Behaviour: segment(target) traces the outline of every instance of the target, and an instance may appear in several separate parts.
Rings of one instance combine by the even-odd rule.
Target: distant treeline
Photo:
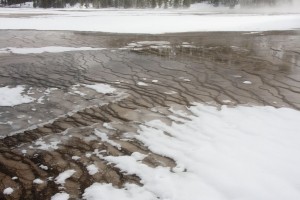
[[[192,4],[197,3],[206,2],[215,6],[220,6],[220,5],[224,6],[233,7],[238,4],[240,4],[243,6],[258,6],[264,4],[271,5],[275,5],[279,1],[292,1],[290,0],[33,0],[34,7],[49,8],[63,8],[67,6],[74,6],[75,4],[79,4],[83,7],[104,8],[114,7],[115,8],[177,8],[188,7]],[[5,6],[6,5],[19,4],[29,1],[27,0],[0,0],[0,3]]]

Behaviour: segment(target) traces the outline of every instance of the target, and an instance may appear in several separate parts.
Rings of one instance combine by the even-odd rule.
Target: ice
[[[116,91],[116,89],[107,84],[98,83],[100,84],[88,85],[83,85],[86,87],[94,90],[98,92],[98,93],[107,94],[112,93]]]
[[[13,47],[1,48],[0,51],[0,55],[1,53],[5,53],[24,54],[33,54],[50,53],[58,53],[72,51],[89,51],[94,50],[92,51],[98,50],[102,50],[105,48],[101,48],[83,47],[70,47],[52,46],[46,46],[48,47],[30,48],[19,48]]]
[[[56,184],[60,184],[62,185],[64,184],[66,179],[70,178],[76,171],[71,169],[69,170],[67,170],[61,173],[56,177],[55,182]]]
[[[24,10],[18,9],[0,9],[0,13],[7,14],[21,13],[34,14],[44,14],[44,16],[36,15],[28,17],[16,18],[12,17],[8,18],[4,17],[0,18],[1,22],[0,29],[23,29],[46,30],[61,30],[84,31],[127,33],[146,33],[155,34],[159,33],[182,32],[217,31],[242,31],[255,32],[273,30],[290,30],[300,28],[300,12],[292,14],[273,14],[260,13],[252,14],[217,12],[208,12],[193,10],[136,10],[132,9],[128,10],[117,9],[113,10],[91,10],[84,12],[74,10],[70,11],[66,10],[36,9],[33,10],[29,9]]]
[[[22,94],[24,92],[25,88],[25,86],[19,85],[15,87],[10,87],[8,86],[4,87],[0,87],[0,106],[13,106],[31,102],[35,100],[35,99],[29,96]]]
[[[147,146],[152,152],[171,158],[176,162],[177,166],[171,169],[161,166],[153,168],[139,161],[142,157],[136,154],[129,156],[107,156],[102,158],[129,174],[134,174],[140,177],[143,184],[140,190],[144,196],[139,199],[147,199],[148,191],[154,197],[161,199],[184,200],[204,199],[215,200],[240,199],[251,199],[262,200],[266,199],[279,200],[285,199],[294,200],[300,199],[300,173],[299,169],[300,163],[300,148],[300,128],[299,124],[300,112],[292,109],[284,108],[277,109],[269,106],[261,107],[257,106],[251,107],[240,106],[232,107],[222,106],[220,110],[212,106],[196,104],[188,109],[192,114],[180,110],[170,109],[174,116],[181,116],[188,119],[179,124],[175,122],[170,126],[159,120],[154,120],[140,126],[140,131],[136,138]],[[88,199],[99,199],[108,193],[118,193],[124,196],[129,192],[131,196],[140,195],[140,192],[128,190],[127,186],[123,189],[118,190],[110,185],[94,184],[86,189],[84,197]]]

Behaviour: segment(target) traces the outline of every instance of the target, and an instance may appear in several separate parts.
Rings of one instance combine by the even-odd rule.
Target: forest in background
[[[227,6],[232,8],[239,4],[242,6],[251,6],[272,5],[270,6],[276,5],[279,1],[282,2],[282,1],[291,2],[291,0],[33,0],[33,6],[43,8],[64,8],[68,6],[73,6],[79,3],[82,7],[105,8],[185,8],[190,7],[191,4],[198,3],[207,2],[205,3],[211,4],[215,6]],[[8,5],[21,4],[29,0],[0,0],[0,5],[4,6]]]

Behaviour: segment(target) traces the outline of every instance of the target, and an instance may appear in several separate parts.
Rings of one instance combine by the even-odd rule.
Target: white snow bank
[[[58,193],[51,197],[51,200],[68,200],[70,196],[70,195],[64,192],[60,192],[62,193]]]
[[[105,184],[95,183],[86,189],[84,194],[83,195],[83,199],[92,200],[144,200],[152,200],[156,199],[154,195],[151,193],[133,184],[126,184],[125,187],[127,189],[118,189],[114,187],[110,184]]]
[[[116,89],[107,84],[103,84],[99,83],[99,84],[90,85],[86,85],[86,83],[84,86],[94,90],[98,92],[98,93],[107,94],[112,93],[116,91]]]
[[[11,9],[7,10],[0,9],[0,14],[24,13],[45,14],[44,16],[37,15],[26,18],[1,18],[0,29],[25,29],[48,30],[62,30],[85,31],[115,32],[120,33],[148,33],[155,34],[159,33],[178,32],[216,31],[256,31],[279,30],[287,30],[300,28],[300,14],[293,14],[287,15],[281,14],[277,15],[255,14],[210,14],[194,11],[174,11],[154,10],[150,11],[132,10],[94,10],[83,12],[72,10],[74,11],[42,10],[15,10]]]
[[[70,178],[76,171],[74,170],[67,170],[61,173],[56,177],[55,182],[56,184],[60,184],[62,185],[64,184],[66,179]]]
[[[48,53],[58,53],[72,51],[89,51],[94,50],[92,51],[98,50],[102,50],[106,48],[101,48],[83,47],[70,47],[52,46],[46,46],[48,47],[30,48],[18,48],[14,47],[0,48],[0,55],[1,53],[5,53],[24,54],[38,54],[47,52]]]
[[[24,86],[20,85],[17,86],[13,88],[11,88],[7,86],[5,87],[0,87],[0,106],[13,106],[31,102],[35,100],[35,99],[29,96],[22,94],[24,92],[25,88]]]
[[[214,107],[199,104],[190,108],[194,116],[189,116],[181,112],[170,110],[176,113],[176,117],[183,116],[191,119],[189,121],[182,117],[183,124],[173,123],[170,127],[159,120],[155,120],[140,126],[140,130],[137,139],[144,143],[150,150],[158,154],[170,157],[176,161],[177,165],[171,172],[169,168],[161,167],[152,168],[136,160],[134,156],[103,157],[108,161],[116,164],[118,168],[129,173],[138,175],[144,185],[140,190],[145,197],[148,192],[161,199],[184,200],[204,199],[209,200],[226,200],[231,199],[280,200],[284,199],[295,200],[300,199],[300,147],[300,128],[299,124],[300,112],[295,110],[285,108],[277,109],[270,107],[241,107],[231,108],[224,106],[219,111]],[[111,186],[94,184],[91,188],[86,189],[85,199],[96,199],[97,195],[105,195],[101,190],[117,192]],[[132,197],[141,193],[133,191]],[[120,194],[129,192],[121,189]]]

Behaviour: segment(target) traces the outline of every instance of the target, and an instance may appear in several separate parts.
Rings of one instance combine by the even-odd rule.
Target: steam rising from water
[[[195,10],[202,12],[223,13],[243,13],[247,14],[248,13],[259,14],[263,13],[266,14],[289,14],[296,13],[300,14],[300,0],[278,0],[278,1],[275,5],[269,6],[271,5],[261,4],[254,6],[249,6],[243,5],[242,0],[240,0],[240,4],[236,5],[232,10],[228,7],[223,6],[215,7],[209,4],[203,3],[196,4],[192,5],[190,9]]]

